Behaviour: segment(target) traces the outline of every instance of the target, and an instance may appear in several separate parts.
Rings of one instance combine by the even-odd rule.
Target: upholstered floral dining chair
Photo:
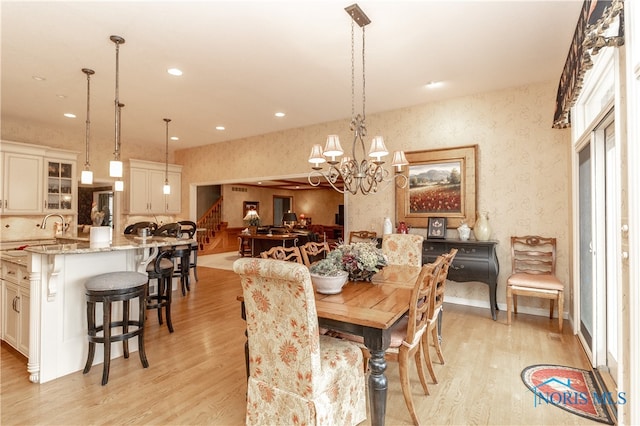
[[[363,361],[362,352],[356,344],[319,334],[314,294],[308,269],[303,265],[293,262],[284,262],[270,259],[242,258],[234,262],[234,271],[240,275],[246,312],[250,375],[248,380],[246,425],[354,425],[366,420],[365,382],[364,373],[361,367]]]
[[[386,257],[389,265],[401,265],[422,266],[422,252],[423,236],[415,234],[385,234],[382,240],[382,250]]]

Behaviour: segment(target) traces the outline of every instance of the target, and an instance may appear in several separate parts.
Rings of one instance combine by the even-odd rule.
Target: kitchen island
[[[83,369],[88,349],[85,291],[84,284],[89,277],[115,271],[137,271],[146,273],[146,266],[156,255],[160,247],[174,246],[196,243],[191,239],[153,237],[145,238],[130,235],[116,236],[111,243],[95,244],[85,241],[64,240],[67,244],[32,245],[25,248],[23,257],[7,252],[2,254],[3,263],[8,262],[25,264],[29,283],[28,314],[28,359],[27,370],[32,383],[43,383]],[[112,359],[122,356],[122,345],[112,345]],[[96,351],[94,365],[102,363],[102,351]],[[122,318],[121,306],[117,306],[113,313],[114,318]],[[136,339],[130,343],[130,351],[137,351]],[[97,315],[103,315],[99,306]]]

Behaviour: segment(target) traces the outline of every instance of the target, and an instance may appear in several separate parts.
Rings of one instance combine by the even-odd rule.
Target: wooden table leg
[[[386,376],[384,373],[387,367],[384,355],[385,351],[370,351],[371,355],[369,362],[370,372],[368,384],[369,389],[371,416],[371,425],[375,426],[379,425],[381,426],[385,424],[386,405],[388,384]]]
[[[390,344],[390,331],[370,328],[365,328],[364,333],[364,338],[365,344],[371,355],[369,362],[370,373],[368,381],[371,418],[371,426],[383,426],[385,422],[388,382],[385,373],[387,366],[385,357],[385,353]]]

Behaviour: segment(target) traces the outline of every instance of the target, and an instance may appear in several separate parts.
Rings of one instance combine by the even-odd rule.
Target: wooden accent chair
[[[350,231],[349,236],[349,243],[356,242],[369,242],[373,239],[377,239],[377,233],[374,231],[368,231],[364,230],[362,231]]]
[[[559,332],[562,333],[563,321],[564,284],[555,276],[556,264],[556,239],[546,237],[529,235],[521,237],[511,236],[512,274],[507,279],[507,324],[511,325],[511,312],[517,313],[517,295],[530,296],[550,299],[549,319],[553,319],[554,303],[557,299]]]
[[[264,259],[274,259],[279,260],[296,262],[302,264],[303,262],[299,247],[295,246],[291,247],[275,246],[268,250],[261,252],[261,257]]]
[[[418,266],[422,266],[422,246],[424,237],[416,234],[388,234],[383,236],[382,243],[382,251],[387,256],[388,264]]]
[[[304,265],[270,260],[240,258],[233,263],[234,270],[240,277],[245,305],[249,354],[249,373],[245,424],[250,425],[290,425],[295,424],[318,425],[354,425],[366,420],[365,377],[361,365],[363,361],[362,353],[357,344],[319,334],[314,292],[308,270]]]
[[[241,257],[245,257],[246,256],[251,257],[252,255],[252,250],[251,245],[248,239],[238,236],[238,252]]]
[[[330,250],[329,245],[326,241],[324,242],[308,242],[300,247],[300,250],[304,264],[308,267],[314,262],[326,257]]]
[[[432,298],[430,298],[429,317],[427,329],[423,336],[423,348],[425,360],[431,377],[434,383],[438,383],[433,366],[430,354],[429,334],[430,336],[441,364],[445,364],[443,353],[442,354],[440,327],[442,319],[442,314],[446,281],[449,269],[458,251],[456,248],[452,248],[449,253],[444,254],[438,257],[442,262],[442,267],[440,268],[439,275],[436,279],[433,288]]]

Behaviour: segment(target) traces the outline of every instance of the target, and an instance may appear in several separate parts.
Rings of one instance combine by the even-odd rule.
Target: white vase
[[[389,217],[385,217],[384,219],[383,226],[383,235],[393,234],[393,225]]]
[[[459,235],[459,239],[463,241],[465,241],[469,239],[471,229],[466,223],[462,223],[457,229]]]
[[[488,212],[484,211],[478,213],[479,217],[473,229],[476,240],[481,241],[485,241],[489,240],[491,233],[491,228],[489,223]]]
[[[313,273],[310,274],[312,283],[318,293],[325,294],[336,294],[341,292],[342,288],[347,281],[348,277],[348,273],[345,271],[341,271],[337,276],[333,276],[321,275]]]

